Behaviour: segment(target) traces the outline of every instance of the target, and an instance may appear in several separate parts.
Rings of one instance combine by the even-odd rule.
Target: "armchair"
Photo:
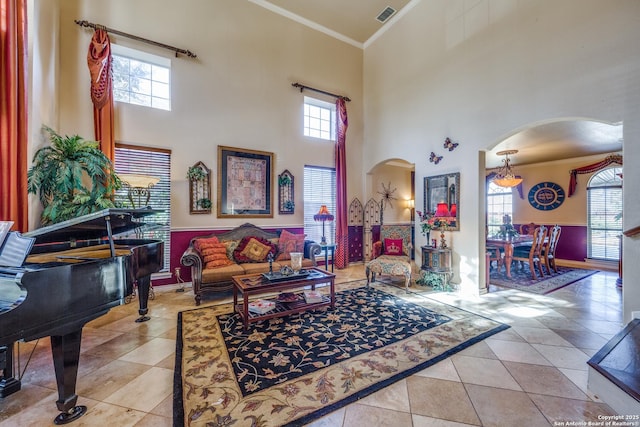
[[[411,226],[406,225],[382,225],[380,231],[380,241],[374,243],[373,248],[373,259],[367,263],[365,268],[368,288],[370,281],[375,282],[376,274],[380,274],[402,276],[405,278],[405,288],[407,292],[410,282],[412,269],[410,255],[413,246],[411,242]]]

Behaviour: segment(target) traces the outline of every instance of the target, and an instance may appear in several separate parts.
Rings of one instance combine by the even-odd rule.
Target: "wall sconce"
[[[413,222],[415,218],[415,200],[413,199],[410,199],[406,200],[407,207],[410,211],[410,216],[411,222]]]
[[[138,174],[118,174],[118,176],[124,185],[128,190],[127,196],[134,209],[140,208],[148,206],[151,194],[150,189],[161,180],[160,178]]]

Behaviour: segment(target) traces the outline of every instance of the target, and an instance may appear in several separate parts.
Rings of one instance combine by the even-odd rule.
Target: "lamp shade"
[[[518,150],[504,150],[495,154],[500,155],[505,155],[505,159],[503,159],[503,165],[498,171],[496,177],[492,180],[497,186],[509,188],[510,187],[514,187],[520,184],[524,180],[520,177],[517,177],[513,171],[510,162],[509,155],[514,154],[518,152]]]
[[[450,216],[452,217],[456,217],[457,215],[457,207],[456,203],[452,203],[450,209]]]
[[[130,187],[144,188],[148,188],[153,186],[159,182],[161,179],[156,177],[138,174],[118,174],[118,176],[122,182]]]
[[[437,204],[437,206],[436,211],[434,216],[439,218],[442,217],[448,217],[450,216],[448,207],[446,203],[442,202]]]
[[[317,214],[314,215],[314,220],[319,221],[331,221],[335,218],[334,217],[329,211],[326,205],[321,205],[320,209]]]

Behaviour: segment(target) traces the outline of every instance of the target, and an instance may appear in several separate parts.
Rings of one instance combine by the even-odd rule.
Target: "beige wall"
[[[115,103],[115,131],[117,142],[172,149],[172,229],[232,227],[248,219],[216,219],[215,212],[210,215],[189,215],[186,168],[201,160],[213,171],[213,189],[216,189],[217,145],[275,152],[274,174],[289,169],[297,180],[295,201],[303,201],[302,178],[304,165],[334,166],[334,144],[302,137],[302,103],[304,94],[317,96],[312,92],[302,94],[290,84],[296,81],[331,92],[349,96],[353,101],[348,103],[349,127],[347,132],[348,180],[348,198],[362,197],[363,186],[362,161],[363,128],[362,111],[362,51],[276,14],[247,1],[203,0],[112,0],[105,2],[86,0],[64,0],[59,3],[59,47],[55,50],[59,64],[59,77],[33,95],[33,103],[57,103],[59,120],[35,120],[33,126],[38,130],[42,122],[59,127],[60,133],[76,133],[93,140],[93,123],[86,56],[92,31],[74,24],[74,19],[82,19],[124,32],[192,51],[199,56],[195,59],[184,57],[175,58],[172,52],[113,35],[112,42],[170,58],[172,62],[172,108],[170,112],[125,104]],[[276,202],[274,219],[252,219],[257,224],[300,226],[303,222],[302,203],[298,204],[295,215],[278,215]],[[52,65],[42,61],[34,72],[34,78],[50,74]],[[41,9],[48,9],[47,0],[35,0]]]
[[[484,195],[484,158],[480,152],[491,148],[517,130],[553,119],[584,118],[624,124],[624,155],[627,166],[640,158],[640,96],[638,76],[640,72],[640,27],[636,24],[640,11],[640,2],[633,0],[584,0],[579,2],[568,0],[477,1],[473,2],[432,0],[419,2],[390,29],[366,48],[364,62],[365,124],[365,170],[387,158],[398,158],[415,161],[418,186],[424,176],[461,171],[461,230],[451,233],[456,273],[454,278],[464,292],[475,293],[484,287],[484,231],[483,227]],[[624,229],[638,225],[639,194],[630,190],[628,184],[624,189]],[[640,283],[624,281],[624,319],[629,320],[632,311],[640,310]],[[636,259],[640,254],[640,240],[627,238],[624,242],[625,259]],[[624,262],[624,277],[637,277],[640,273],[638,263]],[[443,152],[442,143],[447,136],[461,145],[453,152]],[[640,182],[638,169],[626,167],[625,182]],[[437,166],[428,162],[431,150],[445,157]],[[416,188],[418,206],[422,204],[420,188]],[[418,233],[416,247],[424,243]]]
[[[407,200],[411,199],[411,175],[412,165],[407,163],[397,162],[400,164],[381,164],[374,168],[370,173],[370,177],[372,189],[371,198],[377,201],[382,201],[385,190],[389,189],[391,190],[389,202],[384,205],[383,218],[383,224],[408,224],[411,220],[411,212],[407,204]]]
[[[569,171],[598,162],[604,159],[607,155],[603,154],[529,165],[514,165],[517,174],[523,177],[523,199],[519,198],[514,189],[513,218],[513,223],[524,224],[529,223],[556,224],[570,226],[587,226],[587,194],[586,190],[589,180],[593,174],[578,174],[578,183],[575,194],[569,198]],[[528,200],[529,191],[535,185],[542,182],[553,182],[561,186],[565,194],[564,202],[555,210],[543,211],[533,208]]]

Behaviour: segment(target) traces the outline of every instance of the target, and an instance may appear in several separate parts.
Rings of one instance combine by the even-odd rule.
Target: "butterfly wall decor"
[[[433,152],[431,152],[429,161],[437,165],[441,160],[442,160],[443,156],[438,156]]]
[[[449,149],[447,150],[452,151],[460,144],[458,143],[454,143],[447,137],[444,142],[444,148]]]

